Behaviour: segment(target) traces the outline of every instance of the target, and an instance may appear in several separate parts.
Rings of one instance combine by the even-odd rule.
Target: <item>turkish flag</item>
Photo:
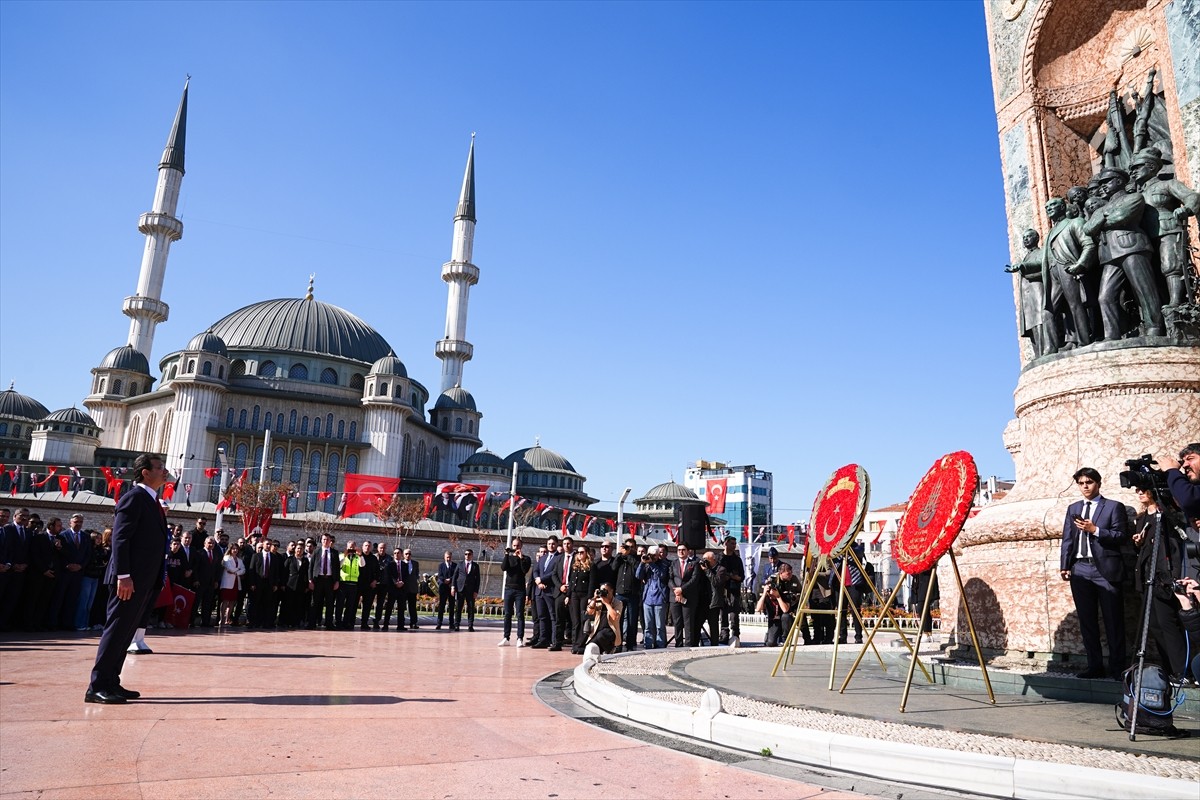
[[[164,621],[179,629],[185,629],[189,627],[195,600],[195,593],[181,586],[171,586],[172,594],[170,606],[163,614]]]
[[[359,513],[372,512],[378,507],[375,501],[379,499],[388,498],[397,493],[400,485],[400,478],[348,473],[345,476],[344,492],[345,498],[345,509],[342,516],[349,517]]]
[[[725,512],[725,503],[727,487],[727,478],[725,479],[713,479],[707,480],[706,490],[708,498],[708,504],[706,510],[709,514],[721,514]]]
[[[66,496],[69,488],[70,482],[70,478],[66,476],[59,476],[59,485],[62,496]]]

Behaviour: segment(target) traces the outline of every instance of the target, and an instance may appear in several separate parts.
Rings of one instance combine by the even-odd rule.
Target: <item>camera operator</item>
[[[603,654],[611,653],[620,648],[622,643],[620,622],[624,604],[614,598],[612,585],[602,584],[587,605],[587,614],[593,618],[593,630],[586,643],[595,643]]]
[[[524,607],[527,599],[526,588],[526,577],[532,567],[531,559],[522,552],[523,543],[519,537],[515,537],[505,551],[501,566],[504,577],[504,591],[503,606],[504,612],[503,637],[498,646],[507,646],[510,642],[514,613],[517,617],[517,647],[523,647],[525,643],[525,630]]]
[[[767,580],[756,609],[760,613],[767,612],[770,621],[764,641],[764,646],[773,647],[781,645],[794,623],[795,611],[801,589],[799,581],[793,573],[792,565],[786,561],[780,564],[778,572]]]
[[[1171,493],[1182,510],[1186,519],[1191,526],[1200,529],[1200,443],[1190,443],[1180,451],[1178,461],[1170,456],[1161,456],[1158,460],[1159,466],[1164,470]]]
[[[1149,624],[1157,647],[1160,664],[1178,678],[1184,676],[1187,670],[1187,646],[1177,613],[1178,607],[1173,594],[1172,586],[1175,580],[1183,576],[1184,541],[1181,537],[1182,519],[1174,509],[1161,509],[1156,502],[1154,491],[1137,487],[1135,491],[1141,507],[1134,520],[1132,541],[1137,550],[1135,584],[1144,601],[1144,595],[1151,570],[1150,560],[1155,548],[1152,538],[1156,513],[1162,512],[1156,564],[1153,568]]]
[[[1195,646],[1200,643],[1200,586],[1194,578],[1186,577],[1174,583],[1172,588],[1180,608],[1178,614],[1180,622],[1189,640],[1192,644],[1190,668],[1193,681],[1200,681],[1200,651],[1200,647]]]
[[[693,612],[692,627],[689,631],[689,646],[695,647],[700,644],[701,627],[707,623],[710,646],[718,645],[720,613],[725,604],[725,595],[728,582],[728,574],[724,567],[720,566],[715,551],[706,551],[683,589],[683,595],[690,597],[697,597],[699,601]]]
[[[719,565],[726,570],[728,577],[726,601],[720,612],[720,643],[729,644],[732,636],[740,639],[740,613],[742,609],[741,591],[746,571],[737,547],[737,540],[732,536],[727,536],[723,542],[724,551],[719,560]]]

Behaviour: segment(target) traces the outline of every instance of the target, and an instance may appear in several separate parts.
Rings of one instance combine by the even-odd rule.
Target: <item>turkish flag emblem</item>
[[[342,516],[349,517],[362,512],[374,512],[380,504],[389,502],[392,496],[397,493],[400,485],[400,478],[350,473],[346,473],[344,487],[345,509]]]
[[[706,489],[708,499],[707,512],[710,514],[719,514],[724,513],[727,487],[727,479],[711,479],[707,480]]]

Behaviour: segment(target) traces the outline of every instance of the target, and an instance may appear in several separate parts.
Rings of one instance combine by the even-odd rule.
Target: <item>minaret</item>
[[[435,354],[443,361],[441,387],[442,392],[462,384],[463,365],[473,357],[473,346],[465,339],[469,291],[470,287],[479,281],[479,269],[471,262],[475,224],[474,134],[473,133],[459,201],[455,217],[451,260],[442,266],[442,279],[449,284],[445,337],[435,344]]]
[[[162,290],[170,244],[180,239],[183,231],[183,224],[175,215],[183,176],[189,76],[184,88],[182,98],[160,164],[157,184],[152,210],[141,215],[137,229],[146,236],[136,295],[124,298],[123,313],[132,319],[127,343],[149,360],[151,352],[155,326],[168,318],[168,305],[161,300]]]

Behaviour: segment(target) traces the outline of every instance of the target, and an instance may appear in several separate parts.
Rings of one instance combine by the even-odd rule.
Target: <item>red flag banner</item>
[[[71,478],[67,476],[60,476],[58,481],[60,489],[62,496],[66,496],[70,485]]]
[[[342,516],[349,517],[359,513],[372,512],[377,508],[376,499],[389,498],[398,492],[401,481],[399,477],[374,476],[354,473],[346,473],[344,486],[345,500],[345,509]]]
[[[181,586],[171,586],[172,594],[168,609],[163,614],[164,621],[179,629],[185,629],[189,627],[195,600],[195,593]]]
[[[204,474],[206,478],[211,479],[216,477],[220,474],[220,469],[216,467],[204,468]]]
[[[423,497],[423,517],[428,517],[430,514],[432,509],[433,493],[425,493]]]
[[[286,492],[280,492],[280,504],[281,516],[286,519],[287,517],[288,493]]]
[[[162,494],[165,501],[171,501],[175,492],[176,486],[176,481],[171,483],[167,483],[163,486],[163,490]]]
[[[722,479],[709,479],[706,483],[706,491],[708,499],[708,504],[706,509],[709,514],[721,514],[725,512],[725,504],[728,478]]]

